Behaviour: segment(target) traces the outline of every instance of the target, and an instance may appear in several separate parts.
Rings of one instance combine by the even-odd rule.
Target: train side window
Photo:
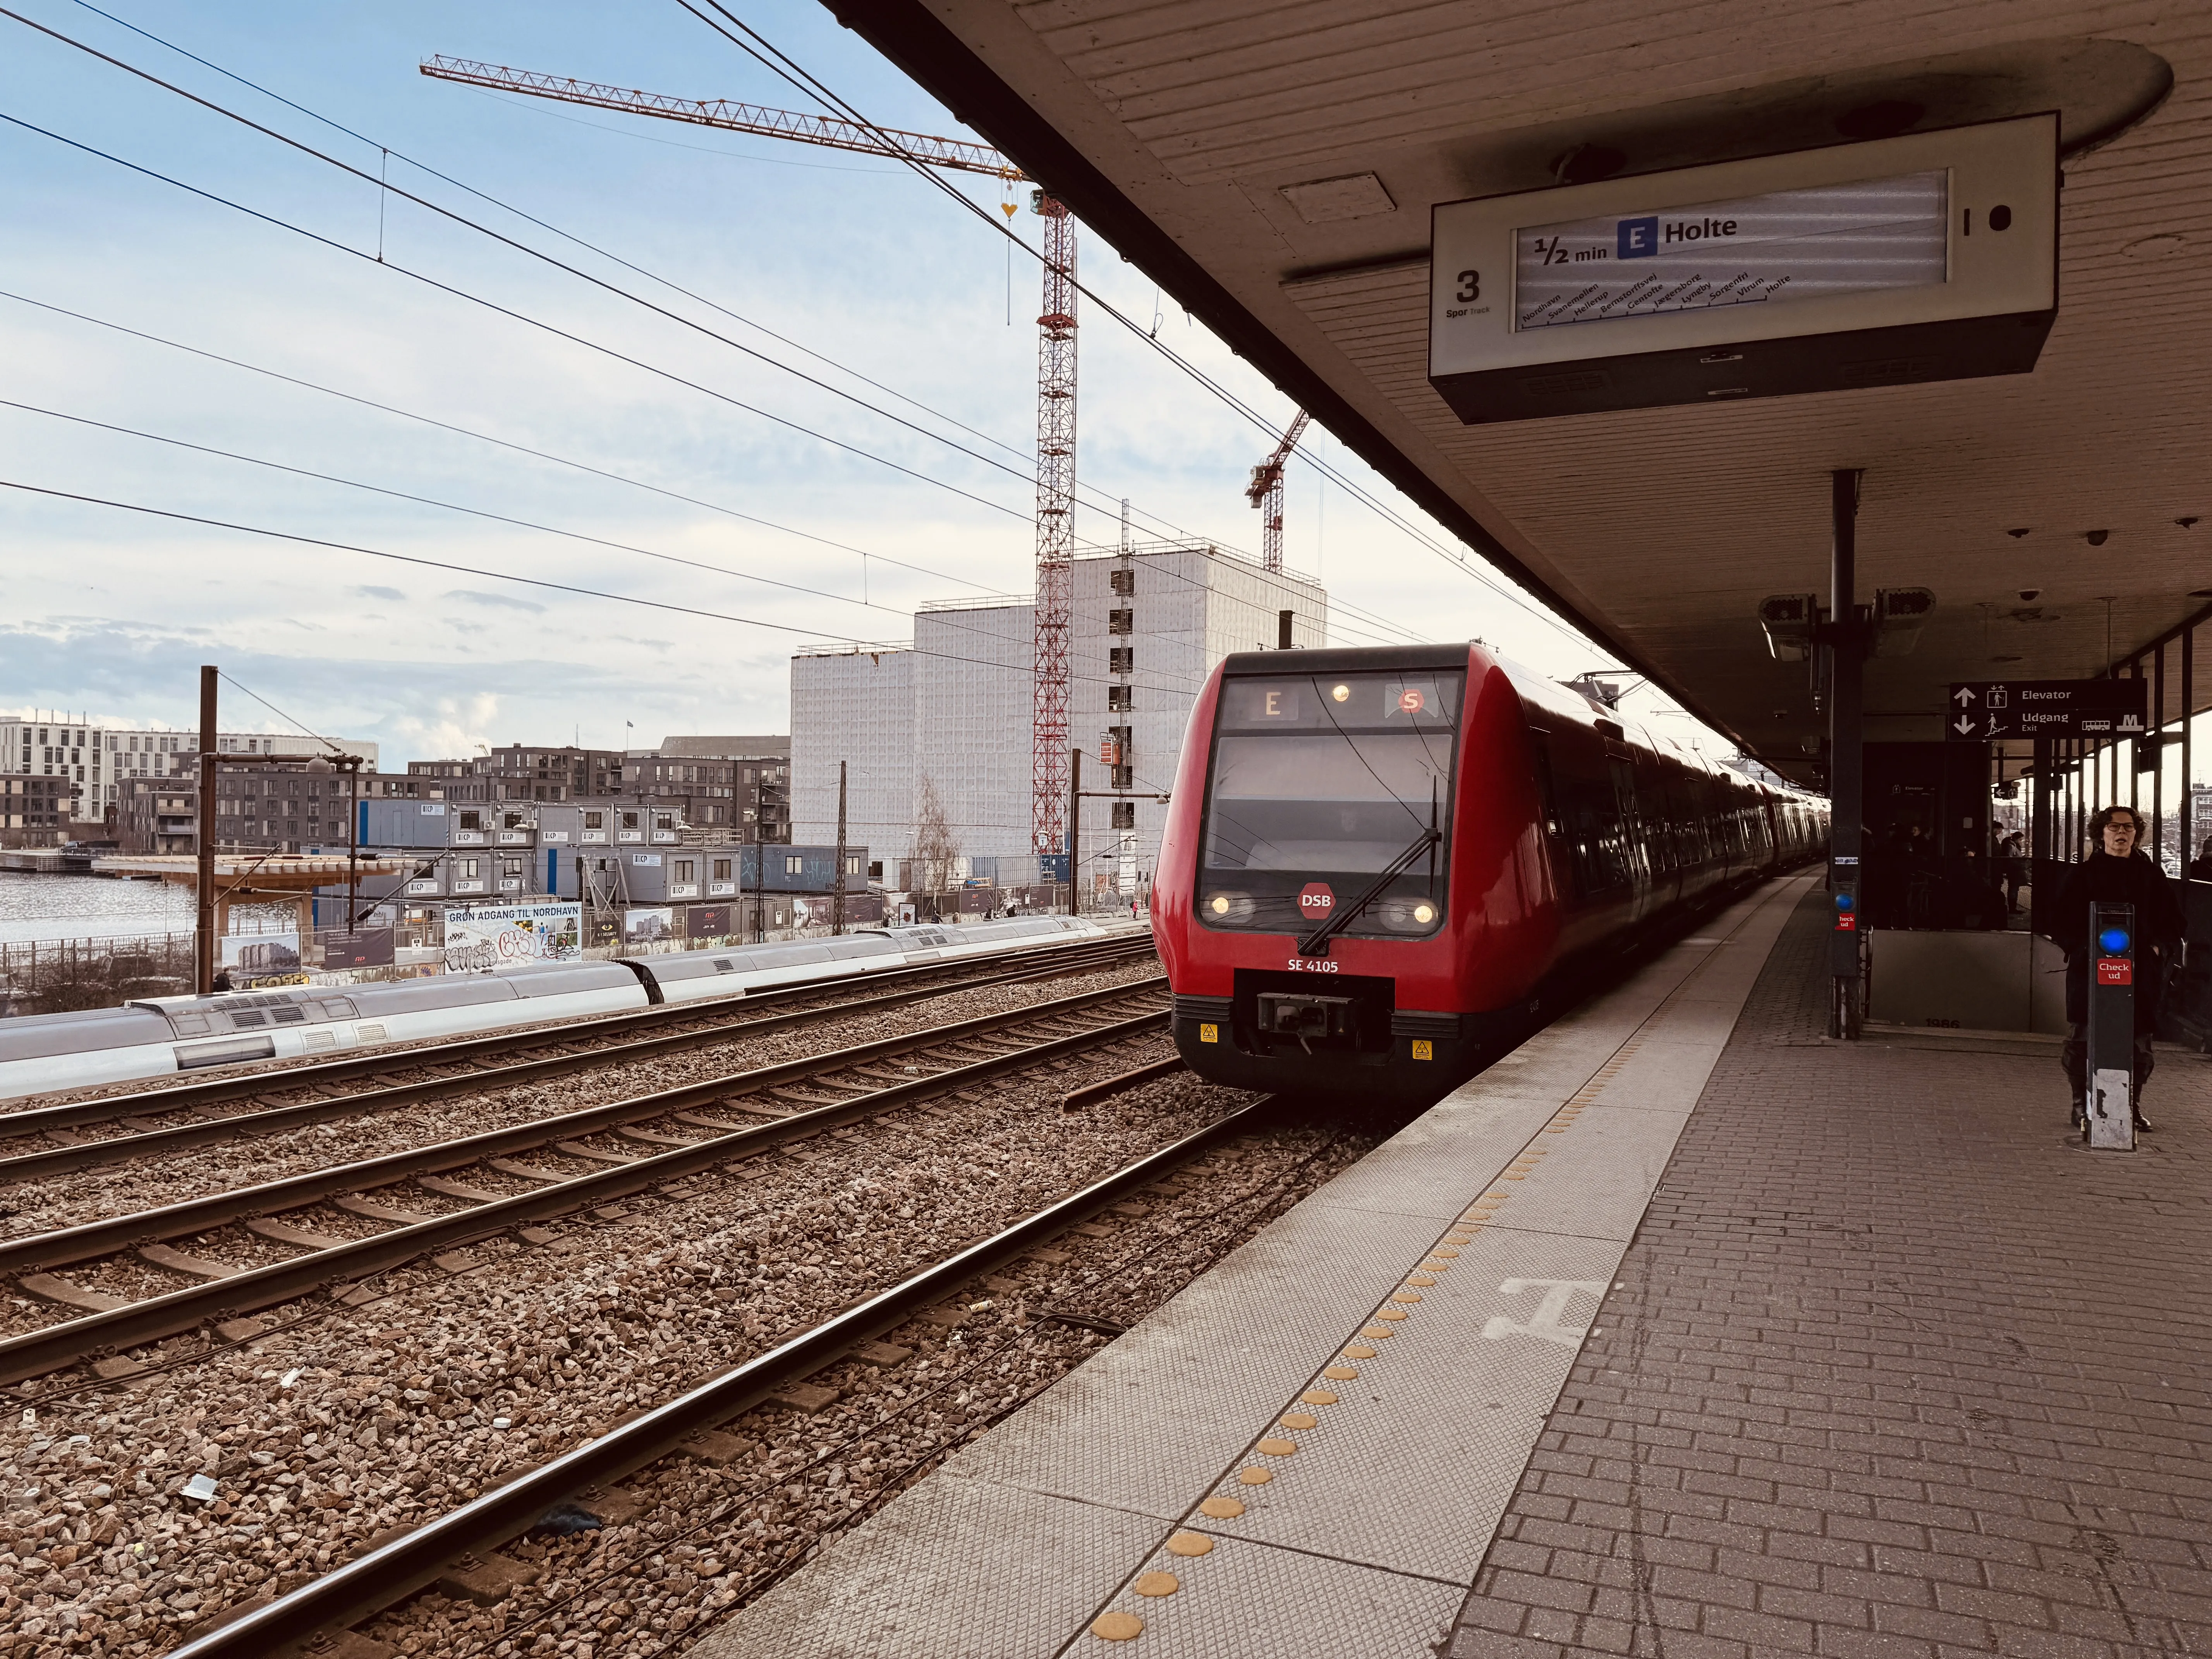
[[[1551,734],[1547,729],[1533,726],[1529,728],[1532,769],[1537,793],[1539,815],[1548,837],[1565,851],[1567,884],[1573,896],[1581,896],[1587,890],[1585,860],[1575,838],[1570,835],[1553,774],[1551,752]]]

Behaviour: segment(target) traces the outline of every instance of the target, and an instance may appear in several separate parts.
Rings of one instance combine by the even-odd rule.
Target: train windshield
[[[1224,680],[1212,750],[1198,893],[1200,918],[1210,927],[1304,934],[1358,902],[1394,865],[1400,870],[1341,930],[1355,935],[1402,936],[1431,933],[1441,921],[1465,672],[1412,670]]]

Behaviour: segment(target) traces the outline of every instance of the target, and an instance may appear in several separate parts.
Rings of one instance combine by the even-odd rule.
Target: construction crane
[[[1248,501],[1263,513],[1262,562],[1266,571],[1279,574],[1283,568],[1283,531],[1285,507],[1285,476],[1288,461],[1309,422],[1309,412],[1298,409],[1268,459],[1253,468],[1247,490]]]
[[[1042,302],[1038,318],[1037,432],[1035,482],[1036,593],[1033,646],[1032,853],[1045,857],[1068,852],[1069,692],[1077,420],[1076,234],[1068,209],[1041,187],[1031,191],[1031,208],[1043,221]],[[1033,182],[1006,158],[985,145],[721,100],[689,100],[439,55],[420,64],[422,75],[463,84],[821,146],[996,178],[1009,186]]]

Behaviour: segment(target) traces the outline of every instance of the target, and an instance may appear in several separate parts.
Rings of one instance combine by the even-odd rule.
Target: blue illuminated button
[[[1855,908],[1855,897],[1848,893],[1837,893],[1834,902],[1838,911],[1849,912]]]
[[[2110,954],[2118,954],[2127,950],[2130,942],[2129,934],[2124,928],[2112,927],[2100,932],[2098,941],[2101,949]]]

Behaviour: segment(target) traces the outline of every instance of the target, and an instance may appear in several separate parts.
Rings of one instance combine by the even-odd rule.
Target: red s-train
[[[1234,1086],[1300,1093],[1431,1100],[1464,1079],[1572,993],[1592,963],[1747,877],[1809,860],[1826,842],[1826,801],[1763,785],[1619,719],[1607,708],[1471,645],[1238,653],[1211,676],[1193,711],[1152,890],[1153,929],[1174,995],[1174,1035],[1181,1054],[1200,1075]]]

